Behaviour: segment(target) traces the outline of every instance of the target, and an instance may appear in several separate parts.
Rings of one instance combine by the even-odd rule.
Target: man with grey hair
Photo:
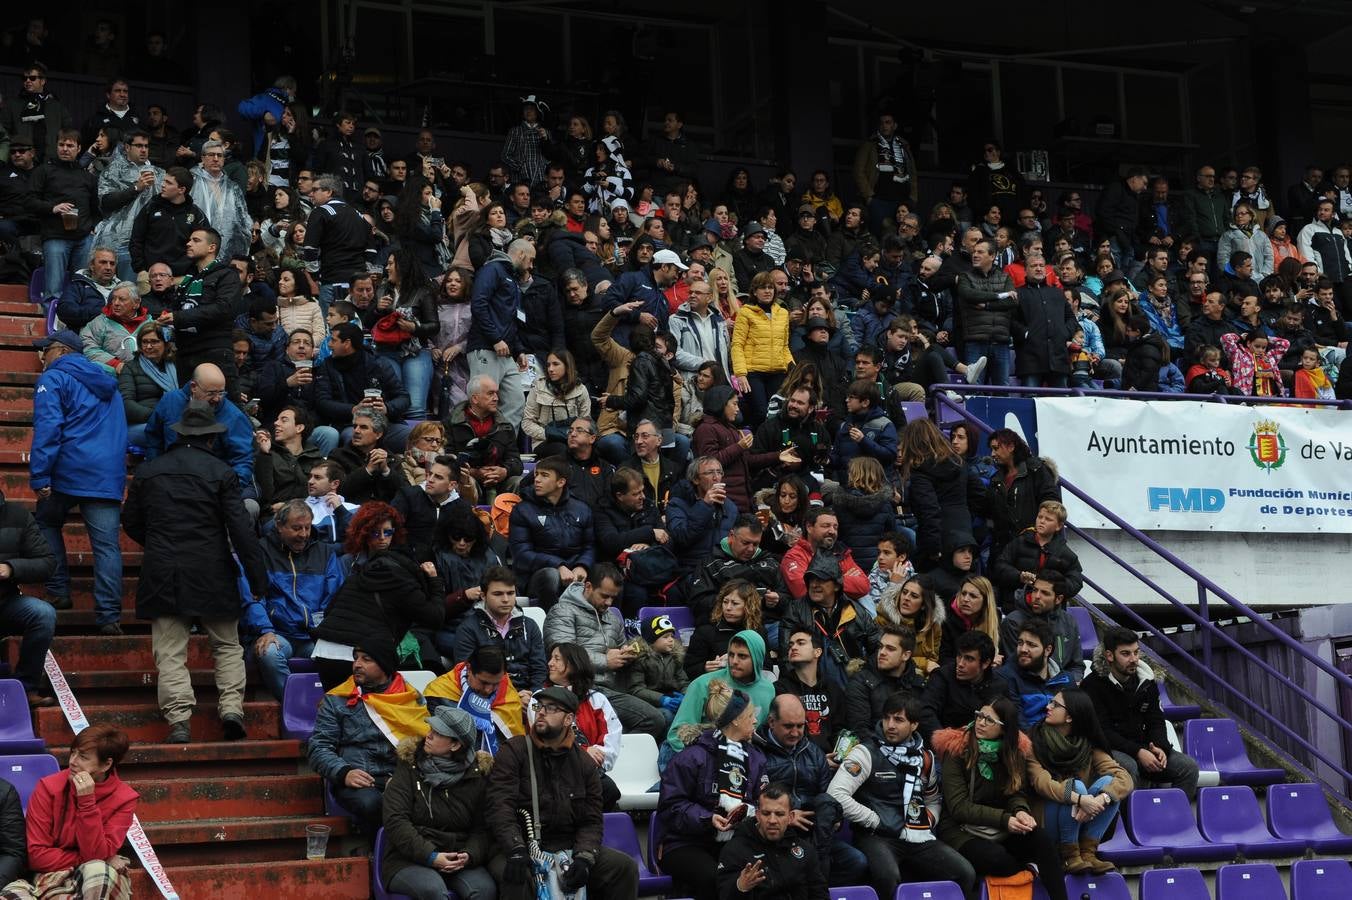
[[[78,332],[101,313],[117,280],[117,252],[112,246],[98,245],[92,248],[88,261],[87,268],[77,271],[66,285],[57,304],[57,316],[64,326]]]
[[[248,211],[243,191],[236,182],[225,173],[226,147],[219,141],[207,141],[203,146],[201,163],[192,169],[192,200],[223,239],[217,255],[225,260],[248,254],[252,239],[252,219]]]
[[[523,470],[518,448],[518,432],[500,412],[501,396],[499,386],[489,375],[470,375],[467,400],[453,407],[443,425],[446,436],[446,452],[460,460],[463,470],[480,485],[482,502],[490,502],[490,498],[498,492],[515,490],[516,483]]]
[[[671,489],[666,508],[667,529],[671,537],[671,548],[678,558],[685,573],[693,573],[710,557],[718,543],[727,533],[738,514],[738,508],[727,494],[723,467],[717,456],[701,456],[692,461],[687,470],[686,478],[676,482]]]
[[[466,350],[471,376],[487,375],[496,382],[500,393],[501,415],[514,428],[519,428],[524,407],[524,395],[521,375],[526,369],[526,359],[519,326],[524,316],[518,279],[532,270],[535,254],[534,243],[518,238],[508,246],[506,253],[494,252],[475,275],[470,302],[472,315]]]
[[[80,334],[84,344],[84,356],[116,373],[131,360],[137,347],[136,332],[147,316],[141,303],[136,283],[121,280],[112,287],[104,312],[85,325]]]
[[[344,500],[359,505],[370,500],[391,501],[405,481],[397,463],[381,445],[388,431],[389,423],[384,412],[372,406],[360,405],[352,412],[349,443],[330,454],[329,459],[343,468],[348,476],[343,480]]]
[[[256,660],[264,683],[278,700],[282,699],[286,681],[290,673],[289,658],[309,656],[314,644],[310,631],[322,618],[327,607],[345,580],[337,549],[333,545],[314,539],[312,533],[313,514],[305,500],[293,499],[281,505],[272,516],[272,528],[266,530],[261,541],[262,553],[268,576],[266,593],[245,598],[242,616],[242,630],[246,639],[248,656]]]
[[[336,175],[326,174],[318,177],[312,184],[311,199],[314,207],[306,223],[305,241],[301,251],[304,259],[319,266],[320,289],[318,299],[325,312],[332,301],[345,299],[352,276],[366,271],[367,263],[375,260],[375,248],[371,240],[372,228],[355,208],[343,200],[343,182]]]

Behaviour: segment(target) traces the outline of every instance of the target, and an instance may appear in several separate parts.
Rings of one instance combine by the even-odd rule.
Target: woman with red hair
[[[409,661],[409,669],[440,668],[430,635],[443,624],[446,589],[432,562],[416,563],[408,553],[403,516],[387,503],[374,501],[361,505],[348,526],[342,563],[347,577],[313,632],[317,642],[312,655],[324,689],[329,691],[351,676],[353,648],[370,640],[387,640],[398,648],[398,659]]]
[[[95,725],[82,730],[71,743],[68,769],[41,778],[32,793],[27,812],[26,826],[29,864],[35,874],[32,884],[21,879],[4,886],[0,896],[17,900],[42,897],[69,897],[81,900],[124,900],[132,895],[128,859],[118,854],[132,821],[139,797],[136,791],[120,779],[115,768],[129,748],[127,734],[109,725]]]

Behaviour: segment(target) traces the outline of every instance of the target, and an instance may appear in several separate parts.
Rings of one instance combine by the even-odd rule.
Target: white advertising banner
[[[1333,409],[1261,406],[1255,407],[1184,401],[1138,401],[1110,398],[1037,398],[1036,405],[1039,454],[1054,461],[1062,476],[1138,529],[1151,530],[1314,533],[1352,533],[1352,413]],[[1110,528],[1116,527],[1067,491],[1064,498],[1071,520],[1081,527]]]

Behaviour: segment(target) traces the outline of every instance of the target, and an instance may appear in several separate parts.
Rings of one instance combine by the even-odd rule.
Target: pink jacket
[[[1289,348],[1289,341],[1283,338],[1275,337],[1269,338],[1268,350],[1257,361],[1246,345],[1242,343],[1238,334],[1229,333],[1220,335],[1220,341],[1227,356],[1230,360],[1232,386],[1245,395],[1253,395],[1257,370],[1260,366],[1273,374],[1273,382],[1277,392],[1272,396],[1286,396],[1287,392],[1281,378],[1278,365],[1282,357]]]

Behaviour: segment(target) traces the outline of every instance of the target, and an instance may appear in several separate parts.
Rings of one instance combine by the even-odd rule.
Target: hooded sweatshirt
[[[765,641],[755,631],[743,630],[733,638],[744,642],[751,654],[754,673],[753,680],[744,682],[733,678],[730,667],[707,673],[691,682],[671,724],[666,743],[677,753],[685,747],[685,740],[677,733],[683,728],[698,727],[703,723],[710,682],[725,681],[734,689],[746,692],[757,709],[757,727],[768,717],[769,706],[775,695],[774,684],[769,672],[764,671],[766,652]]]
[[[34,420],[29,482],[34,491],[44,488],[81,497],[121,501],[125,493],[126,473],[123,451],[127,444],[127,423],[116,379],[102,366],[73,352],[56,359],[38,379],[33,401]]]

